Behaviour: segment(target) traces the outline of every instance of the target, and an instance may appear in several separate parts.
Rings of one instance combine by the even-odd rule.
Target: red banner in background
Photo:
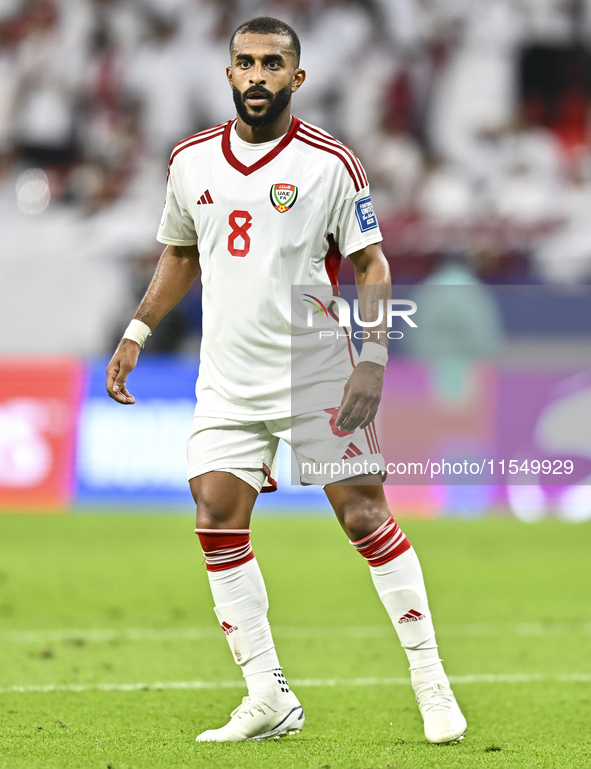
[[[65,509],[71,501],[74,485],[74,455],[76,430],[82,390],[83,368],[80,362],[67,358],[11,358],[0,360],[0,507],[6,508]]]

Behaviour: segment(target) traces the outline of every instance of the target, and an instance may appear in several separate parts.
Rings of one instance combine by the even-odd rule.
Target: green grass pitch
[[[61,516],[0,515],[0,768],[5,769],[133,769],[199,767],[284,769],[289,767],[443,769],[450,767],[540,768],[591,767],[591,526],[547,522],[531,526],[498,517],[474,521],[402,520],[423,564],[442,657],[469,722],[468,736],[460,745],[427,745],[409,683],[406,660],[373,588],[365,562],[350,547],[335,521],[327,517],[263,517],[254,520],[253,545],[266,578],[271,605],[270,618],[284,670],[304,705],[308,720],[301,734],[274,741],[228,745],[197,745],[193,738],[204,729],[222,725],[245,692],[212,609],[204,566],[190,515],[83,515]]]

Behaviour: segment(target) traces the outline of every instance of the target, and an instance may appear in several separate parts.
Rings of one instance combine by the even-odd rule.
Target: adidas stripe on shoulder
[[[335,139],[329,134],[316,127],[302,121],[295,138],[304,143],[315,148],[329,153],[339,158],[344,165],[355,185],[356,192],[358,192],[368,185],[368,181],[364,170],[360,162],[354,153],[347,146]]]
[[[189,147],[206,142],[221,136],[227,123],[233,121],[227,121],[211,128],[188,137],[175,145],[172,151],[168,167],[168,172],[170,175],[170,169],[174,160],[180,152]]]

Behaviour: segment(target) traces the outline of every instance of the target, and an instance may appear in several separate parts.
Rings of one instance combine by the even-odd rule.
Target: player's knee
[[[235,529],[248,528],[248,516],[244,514],[240,505],[211,489],[203,486],[198,489],[192,489],[194,500],[196,504],[196,527],[200,529]]]
[[[233,516],[233,511],[226,509],[215,504],[211,504],[204,500],[197,500],[196,519],[196,527],[200,529],[217,529],[232,528],[229,523]]]
[[[383,505],[369,502],[365,502],[365,504],[353,503],[343,505],[340,511],[339,517],[347,534],[351,540],[357,541],[371,534],[389,518],[391,514],[389,509]]]
[[[223,528],[226,521],[231,515],[231,511],[227,510],[227,505],[221,504],[219,498],[214,494],[208,493],[207,487],[190,484],[196,507],[196,524],[197,528],[206,529],[214,529]]]

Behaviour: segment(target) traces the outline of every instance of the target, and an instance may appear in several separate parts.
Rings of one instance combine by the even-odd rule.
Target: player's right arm
[[[200,272],[199,253],[196,245],[186,246],[168,245],[163,252],[149,287],[133,318],[139,320],[153,330],[166,314],[175,307],[188,291]],[[108,395],[118,402],[126,405],[135,403],[135,399],[128,391],[126,386],[127,376],[136,366],[140,351],[139,343],[124,337],[119,344],[107,368],[107,378],[106,387]]]

